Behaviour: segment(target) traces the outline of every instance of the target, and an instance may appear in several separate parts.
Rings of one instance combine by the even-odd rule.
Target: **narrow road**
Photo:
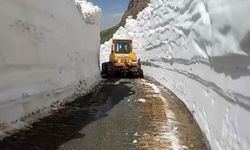
[[[170,91],[151,79],[138,79],[132,80],[126,79],[114,80],[102,81],[94,92],[86,96],[80,98],[73,102],[66,105],[64,109],[60,109],[52,115],[42,119],[38,122],[33,124],[31,129],[20,132],[0,142],[0,149],[3,150],[89,150],[132,150],[136,149],[155,150],[164,150],[168,149],[181,150],[189,149],[194,150],[203,150],[207,149],[201,132],[199,128],[189,112],[181,101]]]

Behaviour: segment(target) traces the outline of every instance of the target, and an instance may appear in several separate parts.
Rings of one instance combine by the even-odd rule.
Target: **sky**
[[[107,29],[114,26],[115,25],[119,23],[123,14],[126,10],[128,5],[128,0],[88,0],[98,6],[102,9],[102,15],[101,26],[101,30]]]

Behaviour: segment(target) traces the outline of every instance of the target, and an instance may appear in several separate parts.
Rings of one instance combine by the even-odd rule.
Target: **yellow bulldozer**
[[[109,62],[106,62],[102,64],[102,68],[101,75],[103,78],[124,77],[136,77],[143,78],[143,71],[141,68],[141,66],[140,59],[137,60],[137,56],[135,52],[133,50],[133,41],[130,39],[113,39],[112,41],[112,45],[111,52],[109,58]]]

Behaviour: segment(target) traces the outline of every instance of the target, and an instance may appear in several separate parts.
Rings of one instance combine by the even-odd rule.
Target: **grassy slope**
[[[120,26],[118,25],[115,26],[105,30],[100,33],[101,37],[101,44],[102,44],[107,41],[111,39],[112,38],[114,33],[118,30]]]
[[[101,44],[102,44],[107,41],[111,39],[112,38],[114,33],[118,30],[120,26],[124,26],[126,24],[124,23],[119,23],[119,24],[115,26],[105,30],[100,33],[101,37]]]

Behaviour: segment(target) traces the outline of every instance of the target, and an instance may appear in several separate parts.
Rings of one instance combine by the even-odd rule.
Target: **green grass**
[[[119,24],[109,29],[105,30],[100,33],[101,39],[101,44],[102,44],[107,41],[111,39],[112,38],[114,33],[120,28],[118,27],[125,25],[123,23],[119,23]]]
[[[105,30],[100,33],[101,37],[101,44],[102,44],[107,41],[111,39],[112,38],[114,33],[118,30],[120,26],[118,25],[115,26],[109,29]]]

